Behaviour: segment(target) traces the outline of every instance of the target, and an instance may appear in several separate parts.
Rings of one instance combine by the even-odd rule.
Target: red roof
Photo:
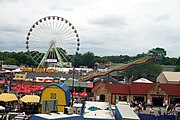
[[[153,83],[140,83],[132,82],[130,85],[130,94],[137,95],[146,95],[150,89],[151,89],[157,84]]]
[[[125,94],[128,95],[126,94],[137,95],[146,95],[149,91],[150,90],[154,88],[157,83],[139,83],[133,82],[130,84],[110,84],[103,82],[100,82],[96,83],[93,89],[94,92],[101,84],[105,84],[105,85],[109,92],[110,92],[114,94],[123,94],[121,95]],[[168,93],[169,96],[180,96],[180,84],[164,84],[166,83],[162,84],[161,82],[160,87],[161,88]]]
[[[99,81],[101,82],[97,82],[94,86],[92,90],[93,92],[98,88],[100,84],[105,84],[105,82]]]
[[[180,96],[180,84],[160,84],[160,87],[167,92],[169,96]]]
[[[107,89],[112,93],[119,94],[129,94],[129,85],[127,84],[106,84]]]
[[[109,84],[102,81],[97,83],[94,85],[94,87],[92,91],[95,91],[101,84],[105,84],[105,85],[109,92],[110,90],[111,93],[120,94],[129,94],[129,88],[128,84]]]

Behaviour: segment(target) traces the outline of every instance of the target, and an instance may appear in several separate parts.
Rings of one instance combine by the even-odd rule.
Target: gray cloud
[[[51,1],[47,0],[25,0],[27,1],[19,0],[0,0],[0,15],[1,13],[0,22],[0,50],[4,50],[19,51],[26,50],[25,46],[25,38],[29,29],[37,20],[46,16],[55,15],[63,17],[69,20],[76,28],[80,36],[81,44],[80,48],[80,52],[84,53],[88,51],[92,51],[96,55],[106,56],[107,55],[121,55],[119,54],[135,55],[144,52],[146,52],[150,49],[157,47],[164,47],[167,52],[169,56],[180,56],[179,48],[180,42],[179,43],[180,34],[180,25],[178,21],[180,21],[180,17],[178,12],[180,8],[177,2],[158,0],[146,1],[139,1],[125,0],[127,1],[121,0],[90,0],[92,1],[86,0],[55,0]],[[42,41],[42,46],[46,44]],[[71,46],[67,46],[68,50]]]
[[[18,1],[19,0],[0,0],[0,2],[5,3],[14,3]]]
[[[2,25],[0,25],[0,31],[3,32],[9,32],[18,33],[22,32],[22,29],[18,29],[18,27],[16,26]]]
[[[112,15],[106,15],[108,16],[104,16],[95,18],[95,17],[92,19],[88,20],[90,24],[98,25],[104,27],[124,27],[128,25],[124,17]]]
[[[82,39],[85,39],[87,41],[82,40],[81,43],[82,45],[89,46],[97,46],[102,45],[102,41],[100,40],[97,39],[99,38],[87,37],[89,36],[85,37],[87,36],[82,36]]]
[[[14,39],[10,39],[7,37],[2,37],[0,40],[1,41],[0,44],[0,51],[26,51],[25,46],[25,41],[18,39],[16,39],[17,37],[10,35],[13,37],[14,37]]]
[[[57,10],[67,11],[71,11],[75,10],[71,7],[65,7],[57,5],[52,5],[52,7],[51,5],[49,9],[52,10]]]
[[[163,14],[165,15],[162,15],[156,18],[154,21],[158,21],[158,22],[166,20],[168,20],[172,17],[171,16],[167,14]]]

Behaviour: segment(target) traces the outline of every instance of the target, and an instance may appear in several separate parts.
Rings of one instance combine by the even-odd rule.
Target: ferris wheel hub
[[[57,40],[52,39],[50,42],[51,45],[55,45],[56,41]]]

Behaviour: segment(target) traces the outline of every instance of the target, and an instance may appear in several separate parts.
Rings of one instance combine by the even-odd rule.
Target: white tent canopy
[[[60,80],[65,81],[66,79],[67,78],[61,77],[60,76]]]
[[[0,105],[0,110],[5,110],[5,107],[1,106]]]
[[[146,83],[154,83],[152,82],[151,81],[144,78],[141,78],[132,82]]]
[[[17,69],[11,71],[14,72],[23,72],[19,69],[21,68],[17,68]]]

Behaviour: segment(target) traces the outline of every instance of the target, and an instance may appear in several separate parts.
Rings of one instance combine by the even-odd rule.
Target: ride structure
[[[79,35],[77,31],[70,21],[64,18],[56,16],[48,16],[43,18],[42,18],[35,22],[30,28],[27,35],[26,40],[26,48],[32,59],[38,66],[38,68],[57,67],[71,67],[72,65],[72,58],[67,54],[73,54],[79,51],[80,42]]]
[[[115,67],[107,69],[106,71],[100,72],[95,72],[86,76],[84,76],[78,79],[78,81],[82,81],[80,82],[84,81],[88,81],[97,77],[99,77],[107,75],[111,73],[111,72],[124,70],[134,65],[142,64],[146,62],[152,58],[151,56],[145,56],[145,57],[132,61],[126,64],[121,64]]]
[[[166,55],[166,51],[162,48],[154,48],[150,50],[149,50],[147,54],[150,56],[151,56],[157,60],[163,60],[163,59]]]

